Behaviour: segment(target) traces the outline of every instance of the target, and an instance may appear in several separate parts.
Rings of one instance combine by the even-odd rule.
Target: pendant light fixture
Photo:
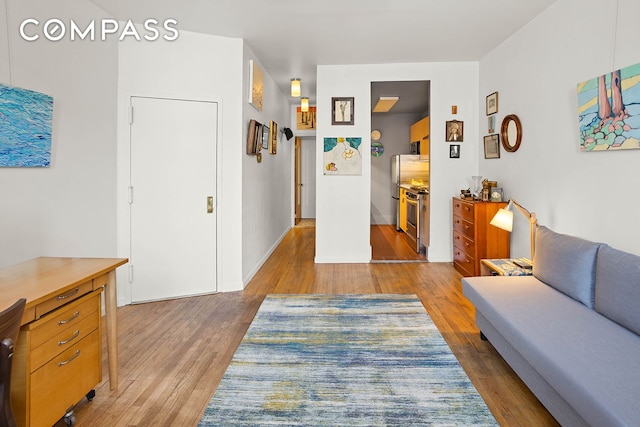
[[[302,97],[301,100],[301,111],[304,112],[308,112],[309,110],[309,98],[307,97]]]
[[[301,93],[300,79],[298,78],[292,78],[291,81],[291,96],[294,97],[300,97]]]

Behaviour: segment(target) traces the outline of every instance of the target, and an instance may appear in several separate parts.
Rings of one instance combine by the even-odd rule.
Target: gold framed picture
[[[463,121],[454,120],[452,121],[446,121],[446,133],[445,138],[447,142],[463,142]]]

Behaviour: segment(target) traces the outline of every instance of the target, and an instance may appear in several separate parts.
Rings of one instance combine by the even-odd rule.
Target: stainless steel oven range
[[[407,235],[410,239],[417,253],[425,252],[428,244],[428,223],[427,225],[428,194],[424,191],[420,191],[406,190],[406,202],[407,224]]]

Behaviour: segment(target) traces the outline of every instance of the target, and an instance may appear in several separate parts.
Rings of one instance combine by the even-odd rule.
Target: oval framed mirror
[[[517,151],[521,143],[522,137],[522,127],[519,118],[513,114],[509,114],[503,120],[501,126],[501,136],[503,148],[509,152],[513,152]]]

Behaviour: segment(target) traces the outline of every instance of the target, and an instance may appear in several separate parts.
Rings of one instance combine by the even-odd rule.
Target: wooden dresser
[[[506,206],[507,202],[487,202],[464,200],[453,197],[453,249],[454,267],[464,276],[481,276],[480,260],[486,258],[510,258],[510,236],[508,232],[490,225],[489,223],[497,211]]]
[[[111,389],[117,388],[117,333],[115,268],[126,263],[128,259],[108,258],[37,258],[20,264],[0,269],[0,307],[4,308],[23,296],[27,300],[20,330],[13,357],[11,392],[14,413],[19,427],[50,427],[64,416],[67,424],[75,419],[70,409],[85,396],[91,399],[95,393],[93,388],[102,381],[102,350],[101,295],[106,289],[105,306],[109,371]]]

